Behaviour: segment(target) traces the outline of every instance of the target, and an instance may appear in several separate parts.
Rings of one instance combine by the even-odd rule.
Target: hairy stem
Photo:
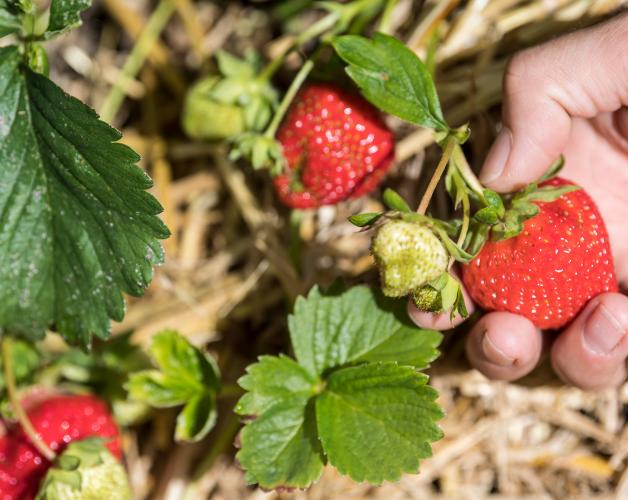
[[[437,166],[424,194],[417,209],[417,213],[424,215],[426,212],[435,190],[445,170],[457,142],[453,136],[449,136],[446,140],[443,154]]]
[[[56,456],[55,452],[43,441],[33,426],[20,402],[17,392],[16,384],[13,366],[12,349],[12,342],[10,337],[5,334],[2,338],[1,345],[3,370],[6,388],[11,406],[17,419],[28,438],[38,451],[48,460],[52,462]]]
[[[103,103],[100,113],[102,121],[110,122],[114,118],[124,100],[125,94],[123,87],[123,83],[135,77],[142,67],[157,40],[173,14],[175,10],[175,3],[171,0],[161,0],[158,6],[151,16],[145,28],[123,66],[121,74],[116,83],[110,90]]]
[[[309,59],[304,64],[299,71],[292,82],[288,90],[284,96],[271,122],[265,132],[264,135],[270,138],[274,137],[277,130],[284,116],[297,93],[314,66],[313,60]]]

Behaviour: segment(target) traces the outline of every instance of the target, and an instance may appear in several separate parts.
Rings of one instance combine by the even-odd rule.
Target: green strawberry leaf
[[[81,12],[85,10],[91,6],[91,0],[51,0],[50,7],[50,14],[48,27],[44,34],[44,38],[49,39],[65,33],[81,25],[81,20],[80,16]]]
[[[295,303],[294,312],[288,319],[289,328],[293,347],[298,362],[313,377],[322,374],[328,369],[358,360],[392,337],[401,329],[412,327],[412,323],[408,320],[404,302],[394,300],[384,296],[380,291],[363,286],[355,286],[340,294],[322,293],[318,287],[313,287],[306,298],[299,297]],[[416,326],[415,331],[421,331]]]
[[[413,325],[405,313],[405,301],[393,301],[370,289],[359,286],[346,290],[336,286],[324,293],[314,286],[307,298],[299,298],[289,322],[291,337],[298,362],[285,356],[262,356],[238,382],[245,391],[234,411],[250,420],[241,432],[241,450],[236,457],[247,471],[247,481],[265,488],[305,488],[318,478],[327,459],[354,479],[375,482],[398,479],[400,472],[417,471],[419,459],[430,454],[429,442],[440,438],[440,431],[434,424],[443,414],[435,403],[436,391],[426,386],[427,378],[415,370],[427,367],[438,355],[437,348],[443,336],[438,332],[422,330]],[[356,433],[345,441],[352,428]]]
[[[358,227],[364,227],[372,225],[384,215],[384,212],[373,212],[369,213],[365,213],[353,215],[348,218],[349,222]]]
[[[551,186],[546,186],[534,189],[533,191],[517,196],[513,200],[513,204],[519,202],[541,201],[542,202],[551,202],[556,200],[565,194],[581,189],[579,186],[573,185],[564,185],[559,187]]]
[[[306,488],[320,477],[325,460],[317,435],[316,420],[313,405],[303,398],[296,395],[292,399],[288,399],[274,405],[253,421],[245,426],[241,432],[241,448],[236,457],[246,470],[246,479],[249,484],[258,483],[263,489],[294,488]]]
[[[18,0],[0,0],[0,38],[10,34],[18,32],[22,27],[22,18],[24,11]]]
[[[207,391],[202,391],[195,396],[189,399],[182,410],[177,417],[175,433],[175,441],[197,442],[202,439],[214,427],[217,417],[215,395]]]
[[[436,331],[419,329],[409,326],[404,326],[396,331],[395,334],[364,355],[359,358],[358,361],[373,362],[395,362],[401,365],[413,366],[416,369],[424,369],[428,367],[432,361],[438,358],[439,354],[438,347],[442,341],[442,334]]]
[[[443,433],[435,423],[443,417],[443,412],[436,403],[437,392],[427,385],[427,377],[415,371],[412,367],[400,366],[394,363],[372,363],[338,370],[329,375],[325,389],[316,400],[316,417],[320,439],[329,463],[358,482],[367,481],[372,484],[380,484],[385,480],[398,480],[402,473],[415,473],[418,469],[420,459],[431,456],[431,442],[439,440]]]
[[[395,191],[387,187],[383,194],[383,202],[389,209],[394,210],[401,212],[413,212],[409,206],[405,200]]]
[[[301,366],[291,358],[282,355],[278,357],[272,356],[261,356],[258,362],[248,367],[246,374],[238,380],[238,384],[248,392],[242,396],[235,408],[235,412],[244,416],[258,416],[273,406],[296,398],[306,401],[315,394],[317,379],[313,377]]]
[[[352,35],[341,36],[334,39],[333,45],[337,53],[348,65],[346,72],[360,88],[365,98],[383,111],[397,116],[405,120],[421,126],[443,131],[449,130],[443,116],[435,86],[429,71],[420,59],[402,43],[393,37],[376,32],[372,40],[360,36]]]
[[[150,348],[151,355],[159,369],[139,371],[130,375],[126,386],[132,399],[146,403],[158,408],[166,408],[185,405],[177,419],[175,439],[185,441],[197,441],[203,438],[214,426],[216,419],[216,395],[220,387],[220,378],[218,370],[213,359],[204,353],[175,331],[167,330],[158,334],[153,338]]]
[[[152,279],[152,266],[163,262],[163,251],[158,240],[170,234],[157,215],[162,209],[154,197],[145,191],[152,183],[148,176],[134,164],[140,159],[130,148],[115,142],[122,136],[99,119],[90,108],[66,94],[47,78],[33,72],[22,64],[18,47],[0,47],[0,163],[3,167],[0,173],[0,255],[0,280],[4,285],[0,291],[0,326],[3,330],[32,339],[42,338],[46,329],[53,326],[70,343],[90,347],[93,335],[103,338],[109,337],[111,319],[119,321],[125,316],[122,291],[139,297]]]

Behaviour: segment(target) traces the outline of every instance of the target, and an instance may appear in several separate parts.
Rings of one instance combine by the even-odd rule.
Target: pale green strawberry
[[[103,440],[99,438],[92,438],[70,443],[66,449],[55,461],[53,466],[49,469],[36,498],[40,500],[101,500],[105,499],[128,500],[132,498],[127,476],[124,466],[112,455],[106,447]]]
[[[204,78],[195,84],[188,93],[184,105],[182,117],[183,128],[188,136],[195,139],[210,140],[218,140],[233,137],[245,131],[245,120],[243,108],[235,104],[222,103],[213,98],[212,91],[220,80],[219,76],[213,75]]]
[[[449,257],[443,245],[436,235],[428,228],[422,224],[397,220],[392,220],[379,228],[372,242],[372,251],[379,270],[382,289],[385,295],[392,297],[399,297],[407,295],[418,289],[430,281],[435,279],[447,269]]]

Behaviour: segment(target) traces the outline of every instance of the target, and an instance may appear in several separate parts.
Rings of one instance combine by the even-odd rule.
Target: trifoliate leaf
[[[443,417],[442,411],[435,402],[437,395],[435,390],[426,385],[427,377],[412,368],[391,363],[372,363],[364,365],[337,370],[328,377],[326,388],[316,400],[316,413],[319,436],[329,463],[358,482],[365,481],[374,484],[379,484],[386,480],[393,481],[399,479],[402,473],[415,473],[419,466],[419,460],[431,456],[431,442],[439,440],[443,433],[435,423]]]
[[[258,362],[248,367],[246,375],[240,378],[238,382],[240,386],[248,392],[242,397],[236,406],[235,413],[246,416],[257,416],[273,406],[297,398],[306,400],[315,394],[316,380],[305,369],[292,359],[283,355],[278,357],[272,356],[261,356]]]
[[[264,489],[291,488],[306,488],[320,477],[324,463],[324,458],[317,435],[314,407],[304,398],[297,396],[293,398],[274,405],[253,421],[245,426],[241,433],[241,449],[236,457],[246,470],[246,479],[249,484],[257,483]]]
[[[396,301],[383,296],[379,291],[362,286],[356,286],[339,295],[322,293],[318,287],[313,287],[306,298],[301,297],[297,299],[293,313],[288,320],[292,344],[299,364],[314,378],[329,368],[338,366],[359,359],[396,334],[398,330],[409,326],[404,302]]]
[[[18,1],[14,0],[0,0],[0,37],[2,37],[19,31],[22,26],[22,19],[23,11]]]
[[[154,336],[150,349],[151,354],[159,370],[146,370],[131,374],[127,386],[131,399],[144,402],[158,408],[164,408],[185,405],[178,417],[175,436],[176,440],[197,441],[203,438],[215,424],[216,416],[216,394],[220,387],[220,381],[218,369],[213,360],[175,331],[168,330]]]
[[[150,178],[134,164],[140,159],[129,147],[116,143],[121,137],[118,132],[100,120],[90,108],[66,94],[49,80],[24,66],[17,47],[0,48],[0,187],[0,269],[0,326],[3,330],[34,339],[42,337],[46,328],[54,326],[69,343],[91,346],[92,334],[105,339],[110,333],[110,319],[121,320],[125,314],[122,292],[140,296],[152,278],[152,266],[163,262],[163,252],[158,240],[170,234],[157,215],[163,208],[146,190],[152,185]]]
[[[72,29],[81,25],[80,13],[91,6],[91,0],[51,0],[50,7],[50,15],[48,28],[44,34],[44,38],[49,39],[64,33]]]
[[[345,70],[360,88],[365,98],[382,110],[418,125],[439,130],[448,130],[441,109],[435,86],[429,71],[418,57],[401,42],[390,36],[376,32],[372,40],[359,36],[349,35],[338,37],[332,42],[337,53],[349,65]]]

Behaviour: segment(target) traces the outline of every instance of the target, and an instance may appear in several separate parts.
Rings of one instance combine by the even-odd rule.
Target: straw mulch
[[[350,282],[374,279],[367,234],[358,234],[346,221],[347,215],[379,207],[378,196],[318,210],[302,219],[299,233],[303,241],[301,274],[296,273],[288,257],[289,214],[276,203],[267,175],[227,161],[223,147],[191,142],[183,135],[178,124],[184,90],[202,72],[212,68],[211,55],[220,47],[241,54],[254,47],[270,59],[290,42],[289,28],[296,31],[316,18],[316,10],[283,28],[271,24],[270,7],[282,2],[221,2],[177,0],[177,12],[149,53],[147,63],[136,78],[121,82],[128,97],[113,123],[125,132],[125,141],[143,155],[142,165],[155,179],[155,193],[165,207],[164,217],[174,236],[165,243],[168,259],[144,298],[131,301],[125,321],[114,331],[135,330],[134,340],[144,345],[154,333],[166,327],[176,328],[200,345],[205,343],[217,357],[226,380],[232,383],[258,354],[284,351],[286,339],[285,319],[289,301],[314,283],[327,284],[339,276]],[[628,387],[594,394],[562,386],[545,366],[520,384],[493,383],[470,369],[464,359],[462,331],[447,335],[443,357],[431,371],[433,384],[439,391],[448,416],[442,423],[446,437],[434,447],[434,457],[423,464],[421,473],[378,488],[354,484],[330,470],[309,492],[267,493],[246,486],[241,470],[234,464],[232,442],[238,427],[229,410],[234,400],[223,400],[218,428],[201,445],[175,446],[171,443],[173,415],[163,411],[149,424],[126,435],[127,455],[137,498],[180,499],[187,490],[189,498],[313,498],[474,498],[628,498],[628,427]],[[423,56],[436,30],[441,39],[436,52],[438,89],[448,120],[455,125],[470,121],[472,130],[468,156],[478,166],[498,129],[501,77],[508,57],[522,48],[601,20],[627,4],[621,0],[456,0],[422,1],[400,0],[392,16],[396,34]],[[52,44],[51,60],[54,78],[69,92],[99,108],[155,5],[147,0],[100,0],[86,13],[84,27]],[[423,173],[434,167],[438,151],[429,132],[390,120],[398,135],[397,166],[386,182],[416,204],[425,181]],[[286,86],[300,60],[293,56],[275,81]]]

